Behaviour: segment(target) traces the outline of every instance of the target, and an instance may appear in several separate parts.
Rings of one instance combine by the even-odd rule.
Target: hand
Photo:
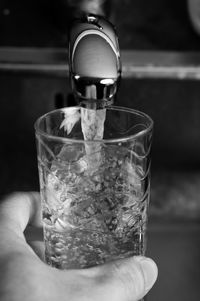
[[[150,259],[139,256],[121,260],[88,269],[72,270],[59,270],[51,267],[44,263],[41,259],[44,247],[42,241],[38,242],[32,243],[32,247],[27,243],[24,234],[24,230],[30,225],[35,228],[41,227],[40,206],[40,199],[38,193],[33,192],[31,193],[15,193],[8,197],[0,203],[0,300],[3,301],[47,301],[65,300],[76,301],[111,301],[135,301],[141,299],[150,289],[154,283],[157,277],[157,268],[155,263]]]

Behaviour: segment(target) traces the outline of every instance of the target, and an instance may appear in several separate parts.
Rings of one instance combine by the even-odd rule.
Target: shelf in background
[[[187,79],[200,80],[200,53],[196,52],[185,52],[163,51],[147,51],[121,50],[122,64],[122,74],[123,78],[138,78],[175,79],[182,80]],[[15,47],[0,47],[0,72],[23,73],[27,73],[59,77],[64,77],[68,76],[68,56],[67,49],[59,48],[49,48]]]

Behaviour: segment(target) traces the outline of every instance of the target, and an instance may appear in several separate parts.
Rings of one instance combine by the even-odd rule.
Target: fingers
[[[94,293],[99,296],[99,299],[94,300],[108,301],[106,300],[121,301],[135,301],[139,300],[144,297],[151,288],[155,282],[157,278],[158,272],[157,267],[154,261],[145,257],[139,256],[116,261],[112,263],[82,271],[81,273],[88,277],[88,276],[95,280],[94,289]]]
[[[45,260],[45,247],[43,242],[41,241],[28,241],[29,246],[30,246],[38,257],[44,262]]]
[[[157,266],[152,259],[140,256],[136,257],[130,258],[114,263],[113,268],[113,280],[120,289],[120,294],[126,296],[126,300],[133,300],[134,295],[136,300],[143,298],[146,294],[152,287],[157,278],[158,271],[157,270]]]
[[[0,212],[1,222],[5,226],[14,228],[17,232],[23,233],[28,224],[31,224],[40,228],[41,224],[41,217],[40,202],[40,198],[39,193],[35,192],[23,193],[25,192],[17,192],[8,196],[1,202],[0,207]]]

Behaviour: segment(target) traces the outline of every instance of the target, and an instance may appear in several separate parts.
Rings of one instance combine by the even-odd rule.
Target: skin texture
[[[34,192],[28,193],[15,193],[5,198],[0,204],[0,300],[3,301],[44,301],[65,300],[76,301],[80,300],[85,301],[105,301],[109,300],[118,301],[135,301],[140,299],[150,290],[157,278],[157,266],[151,259],[143,257],[134,257],[114,262],[93,268],[80,270],[58,270],[47,265],[43,262],[44,246],[38,234],[41,229],[40,198],[38,193]],[[30,241],[28,243],[24,235],[24,231]]]

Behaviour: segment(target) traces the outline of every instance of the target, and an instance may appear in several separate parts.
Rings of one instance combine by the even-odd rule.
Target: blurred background
[[[200,36],[199,32],[200,4],[198,0],[128,0],[94,1],[90,0],[91,4],[103,3],[107,16],[116,25],[122,57],[122,80],[116,104],[141,110],[150,115],[155,122],[152,152],[152,181],[149,226],[148,254],[158,262],[160,272],[158,281],[147,299],[148,301],[171,300],[191,301],[200,299],[200,148]],[[39,190],[34,128],[34,122],[41,115],[55,108],[74,105],[69,84],[68,71],[68,27],[81,1],[59,0],[32,0],[26,1],[0,0],[0,135],[1,139],[0,150],[0,196],[16,190]]]

